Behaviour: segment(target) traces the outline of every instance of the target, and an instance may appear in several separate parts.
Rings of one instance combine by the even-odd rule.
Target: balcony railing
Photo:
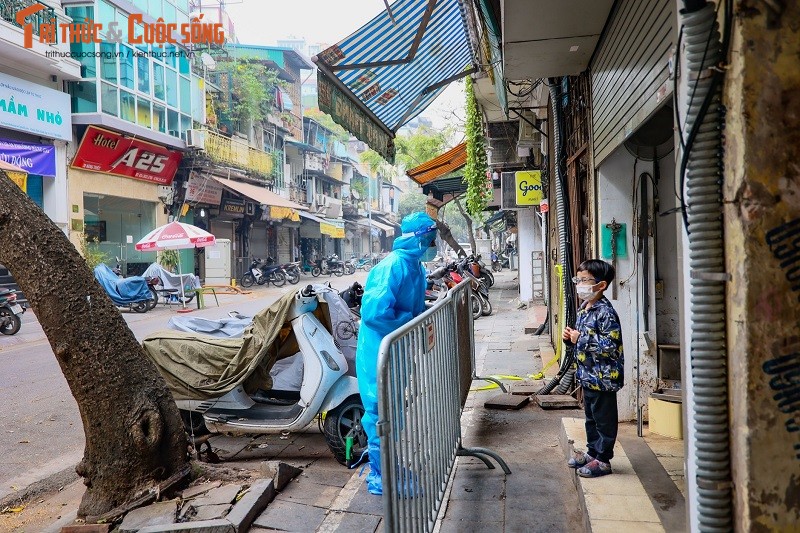
[[[275,164],[276,158],[274,154],[262,151],[251,147],[246,143],[209,130],[204,130],[204,144],[203,148],[207,156],[213,161],[220,164],[233,166],[250,172],[264,178],[273,178],[278,165]]]
[[[16,27],[23,28],[16,20],[16,16],[18,12],[26,8],[39,3],[37,0],[3,0],[0,4],[0,19],[4,20]],[[26,18],[27,22],[31,24],[33,34],[39,36],[41,24],[58,24],[57,17],[54,9],[50,7],[45,8],[31,15]],[[57,38],[57,31],[51,35]]]

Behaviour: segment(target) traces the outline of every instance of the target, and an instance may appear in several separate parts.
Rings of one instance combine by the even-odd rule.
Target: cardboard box
[[[682,407],[682,403],[671,402],[650,397],[648,400],[649,416],[649,430],[653,433],[680,440],[683,440],[683,429],[682,424],[683,420]]]

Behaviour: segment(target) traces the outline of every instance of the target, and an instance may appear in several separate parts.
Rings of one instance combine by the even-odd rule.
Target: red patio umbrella
[[[134,246],[136,250],[143,251],[174,250],[208,246],[214,244],[216,239],[214,235],[202,229],[190,224],[174,221],[151,231]],[[181,293],[184,310],[186,306],[180,261],[179,255],[179,277],[181,281]]]

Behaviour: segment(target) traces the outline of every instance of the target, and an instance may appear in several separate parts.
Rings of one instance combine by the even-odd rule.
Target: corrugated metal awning
[[[407,176],[420,185],[424,185],[436,179],[446,175],[465,166],[467,157],[466,148],[466,143],[461,143],[452,149],[439,156],[424,163],[406,172]]]
[[[261,204],[278,207],[282,207],[297,210],[301,213],[308,208],[286,199],[271,191],[265,188],[250,184],[227,179],[214,177],[214,180],[226,187]]]
[[[394,159],[393,135],[401,126],[424,110],[449,83],[472,72],[473,56],[460,0],[398,0],[391,5],[391,13],[385,11],[351,35],[313,58],[318,67],[319,107],[336,121],[392,163]]]

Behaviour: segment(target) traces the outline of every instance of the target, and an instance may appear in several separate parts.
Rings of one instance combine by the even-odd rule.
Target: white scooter
[[[340,464],[348,464],[360,456],[367,444],[366,435],[361,425],[361,418],[364,412],[359,393],[354,369],[337,346],[332,335],[313,313],[318,307],[318,296],[324,287],[315,288],[310,285],[296,293],[293,303],[285,322],[290,323],[299,346],[303,364],[302,382],[298,397],[287,401],[285,396],[248,395],[241,384],[223,396],[208,400],[176,400],[189,432],[195,435],[203,434],[206,430],[215,433],[272,434],[303,429],[319,415],[325,413],[323,426],[326,442]],[[333,331],[341,330],[357,331],[357,327],[348,313],[353,328],[343,328],[341,319],[337,324],[333,318]]]

